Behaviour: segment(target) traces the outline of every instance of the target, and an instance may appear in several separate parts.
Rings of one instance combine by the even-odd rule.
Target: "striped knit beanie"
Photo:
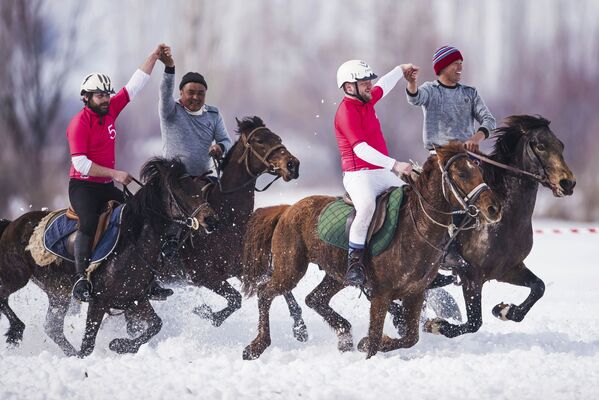
[[[460,52],[457,48],[450,46],[444,46],[436,50],[433,57],[433,67],[436,75],[440,75],[440,72],[446,67],[452,63],[457,60],[464,60]]]

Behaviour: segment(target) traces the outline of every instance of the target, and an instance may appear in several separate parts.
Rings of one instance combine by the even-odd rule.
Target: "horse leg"
[[[52,295],[48,294],[48,298],[49,302],[44,327],[46,333],[60,348],[67,356],[77,356],[77,351],[66,338],[64,334],[64,320],[69,308],[70,296],[66,296]]]
[[[0,299],[0,316],[3,312],[9,320],[9,328],[5,335],[7,339],[6,340],[9,345],[15,347],[19,345],[22,340],[25,327],[25,325],[17,316],[11,308],[8,303],[8,297]]]
[[[521,322],[537,301],[543,296],[545,289],[544,282],[526,267],[524,263],[520,263],[517,267],[514,268],[506,275],[497,280],[515,285],[528,287],[531,290],[529,296],[519,305],[501,303],[495,306],[492,311],[494,316],[503,320],[511,320],[517,322]]]
[[[106,308],[97,304],[93,299],[89,304],[86,322],[85,332],[80,352],[77,355],[82,358],[91,354],[94,350],[96,337],[106,310]]]
[[[429,333],[440,334],[450,338],[462,335],[468,333],[473,333],[479,330],[482,325],[482,316],[481,301],[482,283],[465,280],[462,289],[466,305],[467,319],[465,323],[457,325],[440,318],[436,318],[428,321],[424,324],[424,331]]]
[[[306,342],[308,339],[308,334],[306,326],[304,321],[302,317],[302,311],[291,291],[284,294],[284,297],[287,303],[290,314],[294,322],[293,329],[293,334],[296,340],[302,342]]]
[[[368,333],[368,337],[362,339],[359,344],[358,348],[362,351],[366,351],[368,360],[378,352],[383,334],[384,320],[391,301],[388,293],[373,293],[370,302],[371,302],[370,309],[370,320]]]
[[[270,290],[258,291],[258,304],[259,312],[258,335],[244,350],[242,356],[244,360],[250,360],[257,359],[271,343],[270,330],[269,311],[274,297]]]
[[[136,353],[139,349],[140,346],[146,343],[160,331],[162,326],[162,320],[155,312],[149,300],[145,300],[139,302],[134,308],[129,310],[132,314],[135,320],[139,321],[140,320],[146,321],[147,325],[147,329],[138,337],[133,339],[125,338],[117,338],[111,341],[109,345],[110,349],[120,354],[129,353]]]
[[[344,288],[343,284],[337,281],[328,275],[327,274],[315,289],[306,297],[305,301],[308,306],[316,311],[331,327],[335,332],[338,338],[338,349],[343,352],[353,350],[353,339],[351,331],[351,324],[334,310],[329,306],[330,301],[334,295]]]
[[[218,282],[205,282],[204,286],[227,300],[227,307],[217,312],[213,312],[209,306],[205,304],[195,308],[193,312],[201,317],[209,320],[213,326],[218,327],[233,313],[241,307],[242,297],[240,293],[226,281],[225,280]]]

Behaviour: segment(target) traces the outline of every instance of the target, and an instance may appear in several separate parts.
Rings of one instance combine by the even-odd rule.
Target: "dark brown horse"
[[[226,280],[233,277],[239,277],[241,273],[241,256],[246,224],[254,208],[255,187],[258,176],[267,173],[288,181],[299,177],[299,160],[291,154],[283,144],[281,138],[266,127],[259,117],[248,117],[238,122],[239,139],[230,150],[221,165],[222,174],[218,183],[209,194],[209,202],[217,211],[219,218],[219,229],[207,237],[203,237],[200,241],[188,240],[180,251],[183,266],[186,270],[174,275],[170,269],[161,270],[162,274],[161,279],[166,282],[180,282],[182,276],[189,283],[199,287],[203,286],[213,291],[227,300],[227,307],[214,313],[207,304],[196,307],[194,312],[204,318],[209,319],[214,326],[219,326],[234,312],[241,307],[242,295]],[[290,292],[285,294],[294,323],[293,331],[296,338],[303,341],[307,339],[306,329],[301,314],[301,309]]]
[[[115,339],[109,344],[112,350],[120,353],[135,352],[161,329],[162,322],[153,309],[148,299],[148,290],[155,274],[152,264],[159,261],[160,237],[168,223],[175,221],[183,223],[196,219],[195,224],[199,223],[206,229],[211,229],[216,219],[215,211],[207,204],[203,189],[206,183],[199,178],[190,178],[180,160],[153,159],[144,166],[141,175],[145,185],[127,201],[122,218],[119,241],[115,250],[92,275],[93,295],[89,305],[83,343],[79,353],[64,336],[64,320],[71,298],[70,290],[76,278],[73,263],[57,260],[45,266],[38,266],[27,247],[35,227],[50,213],[38,211],[25,214],[7,225],[0,240],[0,311],[6,315],[11,323],[6,335],[8,343],[17,344],[22,340],[24,325],[8,305],[9,295],[24,287],[31,278],[48,295],[49,303],[45,326],[46,332],[67,355],[87,356],[93,351],[96,336],[104,315],[112,308],[124,310],[133,317],[146,321],[147,329],[139,337],[132,339]]]
[[[491,161],[507,165],[510,169],[501,168],[483,160],[485,180],[496,194],[502,204],[503,216],[499,223],[483,226],[475,230],[462,232],[459,240],[464,258],[471,264],[471,268],[457,271],[463,284],[462,289],[466,304],[467,320],[464,324],[456,325],[440,319],[428,321],[425,330],[453,337],[477,331],[482,326],[481,294],[484,283],[493,280],[530,288],[530,295],[519,305],[500,303],[493,308],[493,314],[500,319],[520,322],[539,299],[543,296],[545,288],[543,281],[527,268],[524,261],[532,249],[533,233],[531,221],[539,184],[551,189],[556,198],[572,194],[576,181],[563,156],[564,145],[549,128],[549,121],[541,117],[521,115],[507,117],[504,127],[497,129],[494,150],[490,157]]]
[[[370,324],[368,338],[362,342],[360,347],[366,349],[369,358],[379,350],[388,351],[414,345],[418,339],[418,322],[425,290],[435,277],[440,253],[436,250],[444,240],[452,209],[462,206],[479,215],[482,223],[494,222],[500,219],[500,205],[491,191],[484,191],[464,204],[464,197],[468,198],[483,185],[482,171],[469,159],[462,144],[455,142],[439,150],[425,163],[422,175],[415,183],[415,187],[406,189],[406,198],[400,212],[400,224],[389,247],[382,253],[366,262],[367,288],[371,294]],[[269,310],[274,298],[293,289],[304,275],[311,261],[326,272],[324,279],[306,298],[306,303],[324,318],[335,331],[339,340],[338,348],[344,352],[354,347],[350,324],[329,306],[330,299],[343,288],[347,252],[320,240],[317,236],[317,223],[322,210],[336,198],[325,196],[311,196],[284,210],[276,223],[273,208],[270,224],[275,224],[272,240],[272,249],[263,244],[245,253],[243,278],[244,292],[249,295],[258,293],[259,320],[258,335],[243,352],[244,359],[255,359],[270,345]],[[391,300],[401,298],[409,316],[406,335],[400,339],[382,338],[384,318]],[[263,283],[264,267],[272,250],[272,277]],[[268,229],[263,227],[264,234],[248,231],[247,246],[251,244],[250,238],[262,239],[268,236]]]

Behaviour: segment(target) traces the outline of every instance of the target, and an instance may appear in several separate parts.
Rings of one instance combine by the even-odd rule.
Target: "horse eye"
[[[541,151],[545,151],[545,145],[538,143],[540,144],[536,144],[535,146],[537,150]]]
[[[258,144],[262,144],[265,142],[261,139],[257,139],[256,141]]]

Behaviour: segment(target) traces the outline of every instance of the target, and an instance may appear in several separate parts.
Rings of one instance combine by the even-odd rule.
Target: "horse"
[[[234,312],[241,307],[242,295],[226,280],[233,277],[239,277],[242,271],[240,262],[247,221],[253,211],[255,191],[264,191],[278,178],[288,181],[299,178],[299,160],[289,152],[282,142],[281,138],[269,129],[259,117],[255,116],[237,120],[239,138],[217,168],[218,183],[214,184],[208,195],[208,202],[215,207],[219,218],[219,229],[207,237],[196,243],[191,236],[180,249],[180,255],[183,271],[174,274],[172,268],[159,269],[160,278],[163,282],[192,284],[198,287],[206,287],[227,300],[227,306],[215,313],[206,304],[195,307],[194,313],[209,320],[213,326],[218,327]],[[293,334],[300,341],[307,341],[307,331],[301,313],[301,309],[291,293],[286,293],[285,298],[294,321]],[[258,177],[266,172],[277,177],[264,188],[258,190],[255,185]],[[128,326],[135,332],[136,321],[128,318]]]
[[[445,240],[446,231],[453,207],[461,207],[460,212],[476,213],[483,224],[497,222],[501,217],[501,207],[494,194],[485,189],[481,170],[469,159],[462,143],[453,142],[444,147],[439,147],[423,166],[422,174],[411,187],[405,189],[405,199],[400,211],[401,224],[397,228],[389,247],[378,255],[366,260],[367,289],[371,298],[369,335],[359,343],[359,349],[366,350],[368,359],[380,350],[387,351],[413,346],[418,340],[418,323],[425,290],[436,276],[440,254],[439,244]],[[244,293],[249,296],[257,294],[259,312],[258,335],[243,351],[243,359],[257,359],[270,344],[269,310],[274,298],[293,289],[304,275],[310,262],[318,265],[326,274],[322,281],[306,298],[306,304],[322,316],[338,335],[338,350],[347,351],[354,348],[350,323],[328,306],[331,298],[344,287],[344,277],[347,260],[347,251],[320,240],[317,235],[317,223],[321,212],[336,198],[328,196],[310,196],[287,208],[283,207],[272,234],[272,249],[265,244],[269,229],[262,227],[265,233],[246,232],[248,251],[244,251],[242,283]],[[400,339],[382,338],[384,318],[391,301],[400,298],[409,315],[405,336]],[[264,281],[264,266],[272,255],[272,276]],[[265,242],[250,248],[254,234],[256,238]],[[277,217],[273,214],[268,220],[274,221]]]
[[[8,344],[17,345],[21,342],[25,326],[9,306],[8,299],[11,294],[25,286],[31,278],[47,295],[49,302],[44,330],[66,355],[84,357],[92,353],[95,345],[95,339],[104,315],[112,309],[122,309],[127,314],[146,321],[148,327],[139,337],[132,339],[113,339],[110,344],[110,349],[118,353],[135,352],[152,337],[160,331],[162,323],[149,302],[149,289],[156,273],[151,264],[159,260],[160,238],[167,224],[174,222],[197,228],[199,224],[208,231],[212,230],[217,220],[216,212],[206,202],[203,180],[188,175],[182,162],[176,159],[153,158],[142,167],[141,177],[145,185],[134,195],[127,200],[122,215],[120,236],[114,252],[109,255],[92,275],[93,295],[89,302],[84,337],[80,351],[76,351],[64,334],[64,320],[71,298],[70,290],[76,280],[74,264],[56,257],[54,261],[43,267],[35,263],[31,248],[26,249],[35,228],[50,213],[46,211],[36,211],[27,213],[6,225],[0,241],[0,311],[8,317],[11,325],[6,335]]]
[[[482,325],[482,313],[481,308],[482,288],[485,282],[492,280],[530,288],[530,293],[520,305],[499,303],[492,310],[493,315],[503,320],[521,322],[533,306],[544,295],[545,285],[523,262],[533,247],[533,233],[531,221],[539,184],[550,189],[557,198],[572,195],[576,182],[575,177],[563,158],[564,145],[549,128],[550,121],[540,116],[514,115],[505,119],[505,126],[496,130],[496,141],[492,153],[488,158],[480,157],[483,164],[485,180],[500,200],[504,216],[499,223],[463,232],[458,242],[462,254],[471,267],[455,270],[462,283],[462,290],[466,305],[467,321],[459,325],[437,318],[427,321],[425,327],[426,332],[437,333],[452,338],[463,334],[477,332]],[[404,318],[395,314],[394,318]]]

